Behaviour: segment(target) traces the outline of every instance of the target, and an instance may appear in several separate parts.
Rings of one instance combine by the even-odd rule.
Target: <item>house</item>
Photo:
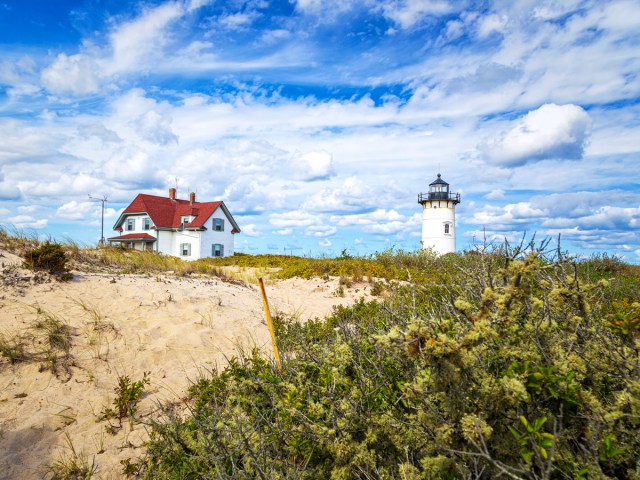
[[[205,257],[222,257],[234,255],[234,234],[240,233],[240,229],[223,202],[196,202],[195,193],[190,193],[189,200],[176,199],[176,188],[170,188],[168,198],[140,193],[122,213],[112,229],[121,233],[118,237],[107,238],[111,244],[119,244],[129,248],[153,251],[182,258],[188,260],[193,260]]]

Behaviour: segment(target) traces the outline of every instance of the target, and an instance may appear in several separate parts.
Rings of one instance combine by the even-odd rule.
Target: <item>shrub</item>
[[[25,252],[25,266],[35,271],[40,270],[47,271],[53,275],[57,275],[64,279],[69,279],[69,273],[66,265],[69,260],[62,246],[55,243],[51,243],[47,241],[38,247]]]
[[[609,281],[592,283],[582,278],[573,262],[553,263],[532,248],[527,252],[503,252],[424,261],[455,267],[447,270],[450,280],[446,284],[423,282],[396,290],[382,303],[360,301],[350,308],[338,307],[329,319],[302,324],[277,318],[276,325],[283,363],[281,370],[256,351],[239,354],[224,370],[196,383],[190,390],[192,408],[189,418],[170,417],[153,424],[147,452],[147,478],[350,478],[640,478],[637,464],[640,447],[640,353],[637,297],[623,302],[616,299]]]
[[[145,386],[149,384],[149,373],[145,372],[142,379],[137,381],[132,381],[129,376],[118,376],[118,384],[114,389],[116,396],[113,402],[114,408],[106,408],[99,419],[104,420],[117,419],[121,422],[124,418],[133,418],[137,412],[138,405],[144,393]]]

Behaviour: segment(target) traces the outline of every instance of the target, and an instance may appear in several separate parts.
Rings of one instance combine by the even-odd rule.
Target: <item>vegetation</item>
[[[202,379],[190,388],[191,409],[189,417],[170,416],[153,424],[146,459],[146,478],[329,478],[333,479],[412,478],[640,478],[640,305],[638,268],[598,258],[578,264],[531,244],[514,248],[506,246],[489,253],[431,257],[403,254],[378,259],[406,269],[414,282],[397,288],[384,302],[359,302],[350,308],[339,307],[328,319],[301,324],[285,318],[277,319],[279,347],[283,360],[282,371],[257,351],[241,352],[222,370]],[[599,268],[612,263],[614,269]]]
[[[35,319],[27,330],[13,335],[0,334],[0,356],[8,359],[11,364],[23,362],[39,362],[41,371],[48,370],[63,382],[69,381],[72,376],[71,367],[74,363],[71,355],[72,341],[72,329],[60,318],[36,305],[26,306],[35,315]]]
[[[132,421],[137,412],[138,405],[144,393],[146,386],[150,383],[149,378],[149,373],[145,372],[142,379],[137,381],[132,381],[129,376],[124,375],[118,376],[118,385],[114,388],[116,395],[113,402],[113,408],[106,408],[102,413],[98,420],[106,420],[117,419],[121,425],[122,419],[127,418]],[[114,433],[118,430],[114,426],[110,425],[108,431]]]
[[[67,432],[65,434],[65,440],[69,452],[63,452],[56,461],[47,468],[50,480],[88,480],[92,478],[96,472],[97,468],[95,464],[95,458],[90,465],[87,457],[82,454],[77,452]]]
[[[201,379],[188,390],[188,413],[172,414],[170,407],[159,409],[166,417],[149,421],[150,437],[144,459],[121,461],[127,474],[152,478],[295,478],[366,479],[507,478],[538,479],[621,478],[640,479],[640,276],[640,268],[603,254],[581,261],[533,242],[438,257],[427,252],[389,251],[362,258],[344,254],[334,260],[275,255],[242,256],[187,262],[157,254],[112,248],[82,249],[73,244],[62,245],[74,265],[119,272],[217,275],[225,280],[230,267],[251,267],[278,277],[340,277],[338,294],[354,282],[368,281],[380,300],[336,308],[329,318],[300,323],[291,318],[275,317],[282,369],[259,350],[239,351],[225,368]],[[68,328],[39,311],[32,335],[0,336],[0,354],[12,363],[35,358],[68,358],[71,337]],[[103,419],[133,419],[149,378],[137,380],[119,376],[113,407],[103,410]],[[13,239],[0,230],[0,241],[20,252],[43,246],[32,238]]]
[[[65,280],[71,279],[71,275],[67,268],[67,263],[69,259],[62,245],[46,241],[37,247],[32,249],[27,250],[24,254],[24,260],[25,266],[35,271],[41,270],[48,271],[50,274],[59,276],[60,279]]]

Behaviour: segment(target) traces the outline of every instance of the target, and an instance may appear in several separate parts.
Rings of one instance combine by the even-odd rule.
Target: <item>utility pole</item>
[[[93,201],[97,201],[101,202],[102,206],[101,219],[101,237],[98,245],[103,247],[105,243],[104,232],[104,214],[105,204],[108,200],[106,196],[99,197],[95,197],[90,194],[88,194],[88,198]]]

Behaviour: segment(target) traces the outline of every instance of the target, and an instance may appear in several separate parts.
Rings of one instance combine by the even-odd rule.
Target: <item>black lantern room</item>
[[[428,201],[437,201],[441,200],[454,202],[456,204],[460,202],[460,193],[451,193],[449,190],[449,184],[441,178],[441,174],[438,172],[436,180],[429,184],[429,190],[428,194],[420,194],[419,196],[418,203],[424,203]]]

